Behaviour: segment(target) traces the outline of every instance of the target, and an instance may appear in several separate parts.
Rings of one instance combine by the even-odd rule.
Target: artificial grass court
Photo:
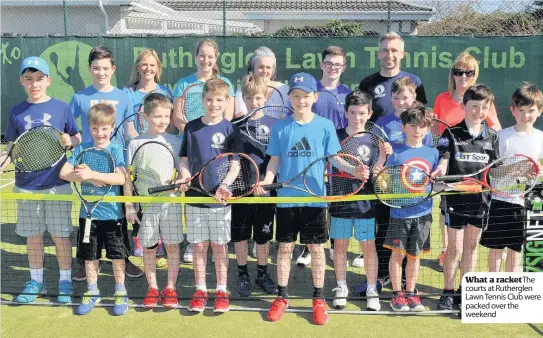
[[[332,290],[336,285],[332,262],[327,259],[325,290],[330,312],[330,322],[322,328],[313,324],[311,311],[311,268],[300,268],[293,263],[290,277],[289,292],[292,297],[291,308],[308,312],[287,313],[279,323],[266,323],[266,312],[248,309],[268,309],[273,298],[254,289],[251,299],[235,300],[235,283],[237,276],[235,257],[231,246],[228,289],[232,294],[232,311],[222,315],[214,315],[211,310],[195,315],[187,311],[188,300],[194,291],[193,271],[191,264],[182,264],[177,288],[182,309],[169,310],[163,309],[147,310],[140,307],[132,307],[127,314],[121,317],[113,317],[110,313],[114,283],[110,264],[104,264],[99,279],[103,307],[96,307],[91,314],[81,317],[73,315],[73,308],[68,306],[2,305],[2,337],[61,337],[81,334],[86,337],[101,337],[113,334],[120,337],[134,337],[149,336],[162,337],[183,334],[193,334],[199,336],[241,337],[258,335],[264,337],[272,336],[325,337],[329,336],[348,337],[355,336],[388,337],[406,336],[423,337],[532,337],[543,335],[543,325],[514,324],[502,325],[462,325],[456,314],[438,314],[408,315],[386,314],[358,315],[345,313],[365,310],[365,300],[350,300],[345,311],[332,311]],[[16,217],[15,201],[2,199],[1,204],[2,238],[0,242],[2,301],[11,301],[14,293],[20,292],[28,277],[28,268],[25,241],[14,233]],[[418,289],[432,298],[421,298],[427,310],[435,310],[438,296],[432,296],[442,291],[443,275],[435,270],[437,257],[441,244],[438,209],[435,208],[432,232],[432,252],[422,258]],[[45,281],[50,296],[57,293],[58,267],[54,256],[55,249],[50,236],[45,236]],[[135,279],[127,279],[126,284],[131,303],[140,304],[147,287],[145,277]],[[355,285],[365,278],[364,268],[349,267],[347,279],[350,290],[353,297]],[[211,297],[215,283],[213,265],[209,260],[207,281]],[[486,271],[486,250],[480,246],[477,270]],[[278,248],[272,243],[269,272],[275,278],[275,259]],[[381,298],[382,310],[389,311],[390,289],[385,288]],[[86,289],[86,282],[74,282],[76,296],[81,295]],[[350,262],[359,252],[357,244],[352,241],[348,258]],[[164,285],[167,269],[157,269],[159,285]],[[249,271],[254,279],[256,268],[255,258],[249,258]],[[55,298],[38,298],[37,303],[50,304]],[[75,225],[79,207],[76,201],[72,216]],[[131,257],[133,263],[142,266],[142,259]],[[0,192],[11,192],[12,184],[2,188]],[[75,243],[75,231],[72,235],[72,243]],[[300,251],[294,251],[294,261]],[[78,303],[81,298],[77,297],[73,300]],[[212,299],[207,305],[212,306]]]

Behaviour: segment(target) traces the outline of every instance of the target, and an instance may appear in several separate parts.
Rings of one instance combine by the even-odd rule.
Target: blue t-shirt
[[[439,161],[439,153],[436,148],[430,147],[423,145],[418,148],[414,148],[410,147],[405,144],[398,144],[394,149],[393,153],[387,160],[386,166],[399,165],[407,164],[421,169],[429,174],[433,172],[437,166]],[[399,219],[414,218],[423,216],[431,213],[433,203],[432,199],[430,199],[414,207],[401,209],[391,208],[391,217]],[[413,177],[403,178],[411,180],[416,183],[417,177],[413,171]],[[400,178],[392,177],[391,180],[399,180]],[[406,188],[405,193],[410,193]]]
[[[402,120],[393,113],[383,116],[377,120],[376,124],[384,130],[392,146],[396,146],[398,144],[404,144],[406,139],[406,135],[402,130]],[[424,136],[423,140],[423,144],[433,148],[433,140],[432,136],[431,131],[427,131],[429,132]]]
[[[268,156],[280,156],[280,181],[283,182],[288,180],[304,170],[311,163],[321,157],[338,153],[341,148],[336,133],[336,131],[331,121],[316,115],[308,124],[301,124],[295,121],[292,115],[282,120],[273,127],[267,151]],[[318,173],[314,180],[308,180],[312,191],[321,195],[325,194],[325,186],[323,177],[324,169],[324,164],[321,168],[316,168],[315,172]],[[278,197],[306,197],[311,196],[307,193],[293,188],[283,188],[278,190]],[[326,207],[326,203],[306,203],[302,204],[278,204],[277,207],[299,207],[303,206],[318,207]],[[304,188],[303,182],[302,178],[299,178],[288,185]]]
[[[319,95],[317,102],[313,105],[312,110],[315,114],[328,119],[332,121],[336,129],[347,127],[347,121],[344,110],[345,98],[351,91],[349,87],[343,84],[339,83],[335,89],[328,90],[324,88],[320,81],[317,81],[317,88]],[[329,94],[324,93],[320,93],[322,90],[326,90],[336,95],[339,102]]]
[[[93,140],[90,133],[88,118],[88,112],[91,107],[99,103],[105,103],[115,108],[116,114],[116,126],[120,125],[124,119],[131,115],[133,110],[134,105],[129,95],[121,89],[115,88],[109,92],[101,92],[97,90],[92,86],[90,86],[78,92],[73,96],[70,105],[73,115],[75,119],[81,117],[82,137],[82,142],[92,142]]]
[[[5,140],[14,142],[22,133],[29,129],[43,125],[48,125],[56,128],[63,132],[72,136],[78,133],[77,125],[68,105],[65,102],[52,98],[44,103],[30,103],[25,100],[13,107],[10,111],[8,123],[5,133]],[[37,172],[15,172],[15,186],[28,190],[36,190],[47,189],[69,183],[59,178],[60,171],[66,160],[64,157],[58,164],[48,169]]]
[[[173,95],[175,97],[181,97],[185,89],[192,84],[197,83],[205,84],[205,81],[198,80],[195,73],[192,74],[180,79],[175,85]],[[219,75],[218,78],[224,81],[229,87],[229,95],[234,98],[235,95],[234,87],[231,82],[226,78]]]
[[[384,77],[378,72],[370,75],[363,79],[359,85],[359,89],[370,93],[373,99],[372,102],[372,107],[373,113],[370,119],[371,123],[377,121],[381,116],[393,113],[394,109],[392,105],[391,94],[391,87],[393,82],[400,77],[409,77],[415,84],[417,86],[416,91],[416,100],[426,105],[427,101],[424,88],[419,77],[413,74],[401,70],[396,76],[390,77]]]
[[[116,220],[125,218],[120,203],[106,202],[101,202],[92,213],[92,219],[101,220]],[[122,145],[111,142],[105,149],[107,151],[112,155],[116,167],[126,167]],[[73,166],[75,166],[75,161],[81,152],[88,148],[90,148],[94,146],[93,142],[86,142],[88,143],[83,143],[76,147],[70,158],[68,158],[68,162]],[[118,185],[112,187],[106,196],[120,196],[120,186]],[[86,218],[86,211],[82,204],[79,218]],[[94,204],[89,202],[88,207],[90,211],[93,208]]]
[[[229,121],[225,119],[214,125],[207,125],[203,123],[201,118],[187,122],[179,156],[188,158],[189,168],[191,175],[196,174],[209,161],[220,154],[228,152],[243,152],[243,147],[238,128]],[[219,182],[218,175],[214,175],[215,172],[212,167],[211,170],[205,170],[210,176],[205,177],[203,182],[208,182],[209,186],[217,186],[222,182]],[[185,196],[206,196],[193,190],[188,190]],[[197,207],[222,207],[222,205],[206,205],[198,204]],[[190,184],[198,185],[198,178],[195,178]],[[214,193],[214,191],[209,192]]]
[[[130,96],[133,107],[132,112],[131,110],[130,115],[137,114],[141,106],[143,112],[143,101],[144,97],[150,93],[139,90],[133,90],[135,89],[130,87],[126,87],[122,89]],[[171,98],[173,97],[171,90],[167,87],[160,84],[156,84],[155,90],[164,94]],[[139,123],[135,123],[135,128],[139,134],[142,134],[143,132],[140,127]]]

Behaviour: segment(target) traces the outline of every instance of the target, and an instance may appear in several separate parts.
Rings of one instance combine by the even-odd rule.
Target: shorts
[[[427,246],[429,242],[430,232],[432,221],[432,213],[420,217],[401,219],[396,219],[391,217],[389,225],[383,246],[394,251],[398,251],[404,253],[409,257],[417,257],[422,253],[429,253]]]
[[[488,222],[488,216],[479,218],[477,217],[469,217],[464,215],[460,215],[448,212],[445,215],[445,223],[448,228],[460,230],[465,228],[469,224],[477,228],[481,229],[485,227]]]
[[[129,257],[130,250],[130,246],[127,227],[127,223],[125,219],[115,220],[92,220],[91,224],[90,243],[83,243],[84,230],[86,218],[79,218],[79,226],[77,246],[77,258],[87,261],[98,260],[102,257],[102,249],[106,249],[106,257],[109,259],[125,259]]]
[[[264,244],[270,241],[273,237],[273,227],[275,212],[275,204],[232,204],[231,239],[232,242],[239,242],[247,240],[252,237],[257,244]]]
[[[196,207],[189,205],[185,205],[185,214],[187,226],[187,239],[189,243],[200,243],[204,241],[210,241],[219,245],[227,244],[231,238],[231,206],[216,208],[206,208]]]
[[[329,238],[327,220],[327,212],[326,208],[310,207],[279,207],[277,210],[277,216],[276,241],[282,243],[291,243],[296,241],[299,233],[300,235],[300,243],[305,244],[322,244],[327,242]]]
[[[508,248],[517,252],[521,252],[525,239],[524,225],[526,220],[524,207],[520,205],[498,200],[492,200],[489,215],[489,220],[487,225],[483,230],[480,241],[480,244],[485,247],[495,249],[501,249]]]
[[[443,195],[442,197],[441,195],[440,200],[439,207],[441,214],[445,216],[446,214],[447,209],[446,208],[446,200]]]
[[[73,230],[71,215],[73,202],[69,201],[61,201],[17,200],[17,223],[15,231],[19,235],[23,237],[28,237],[41,235],[47,230],[52,237],[68,238]],[[16,193],[41,194],[53,194],[72,195],[72,189],[70,184],[63,185],[41,190],[27,190],[15,186],[12,191]]]
[[[182,220],[182,206],[177,203],[169,203],[165,204],[149,204],[143,212],[138,233],[142,247],[149,248],[155,246],[159,241],[161,237],[164,244],[178,244],[183,241]]]
[[[355,219],[341,218],[331,217],[331,228],[330,237],[334,239],[350,239],[353,235],[353,229],[354,231],[354,237],[357,241],[362,242],[370,241],[375,240],[375,218],[365,219]]]

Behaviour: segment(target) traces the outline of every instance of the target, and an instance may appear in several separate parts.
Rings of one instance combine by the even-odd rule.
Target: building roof
[[[309,11],[331,11],[336,12],[340,11],[363,12],[369,12],[388,11],[389,2],[385,0],[226,0],[227,10],[234,11],[298,11],[302,10]],[[203,10],[216,11],[223,11],[224,0],[155,0],[155,1],[178,11],[199,11]],[[431,13],[435,10],[431,7],[412,4],[405,1],[393,0],[390,3],[390,11],[395,12],[424,12]]]

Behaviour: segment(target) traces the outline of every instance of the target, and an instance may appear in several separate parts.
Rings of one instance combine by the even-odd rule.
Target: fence
[[[410,1],[388,0],[203,0],[64,0],[42,2],[12,0],[2,2],[2,17],[1,30],[4,35],[41,35],[45,34],[64,35],[136,35],[292,36],[330,37],[378,35],[388,31],[395,31],[405,35],[442,36],[457,35],[509,36],[540,35],[543,30],[543,2],[535,0],[414,0]]]

